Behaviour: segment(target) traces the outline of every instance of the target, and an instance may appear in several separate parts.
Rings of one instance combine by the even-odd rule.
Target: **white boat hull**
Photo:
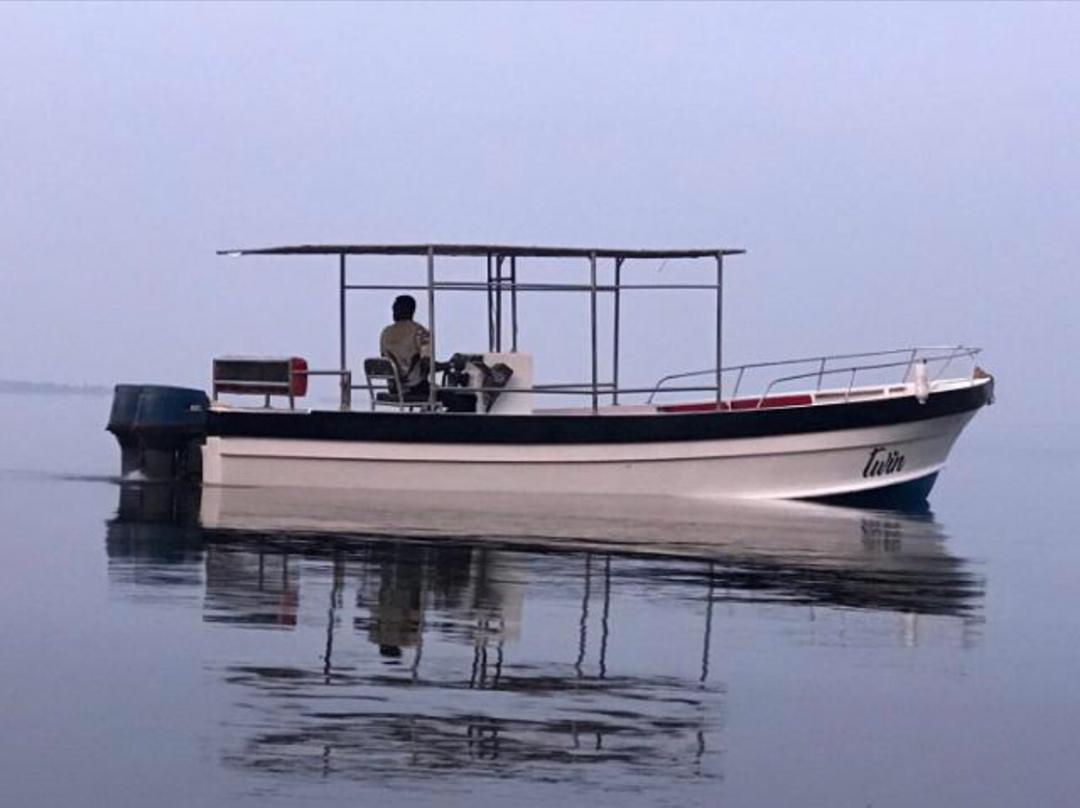
[[[209,436],[203,450],[203,482],[208,485],[309,487],[421,492],[664,495],[715,498],[782,499],[828,497],[932,480],[944,465],[951,447],[976,410],[927,419],[861,428],[758,437],[610,444],[483,444],[313,440],[269,437]]]

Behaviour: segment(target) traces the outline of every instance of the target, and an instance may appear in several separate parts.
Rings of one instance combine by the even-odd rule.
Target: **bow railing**
[[[731,399],[736,399],[748,376],[761,375],[761,371],[775,371],[786,368],[800,372],[781,373],[764,381],[759,396],[759,407],[776,388],[800,380],[812,381],[814,392],[821,391],[826,380],[839,376],[847,378],[846,394],[849,398],[860,376],[894,370],[904,370],[891,383],[905,383],[911,378],[916,364],[926,362],[929,382],[939,381],[954,363],[967,362],[974,366],[974,359],[982,349],[958,345],[954,346],[919,346],[881,351],[826,355],[739,365],[721,369],[721,380],[735,376],[733,387],[724,386],[725,395]],[[670,382],[692,379],[699,376],[717,376],[716,368],[671,374],[661,378],[652,389],[646,402],[651,404],[657,395],[689,389],[684,385],[669,387]]]

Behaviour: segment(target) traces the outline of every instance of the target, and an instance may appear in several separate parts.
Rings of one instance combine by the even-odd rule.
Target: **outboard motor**
[[[206,432],[206,417],[209,401],[205,392],[197,389],[155,385],[116,385],[107,430],[114,434],[121,446],[121,475],[126,476],[137,472],[152,480],[188,480],[201,478],[201,448]]]

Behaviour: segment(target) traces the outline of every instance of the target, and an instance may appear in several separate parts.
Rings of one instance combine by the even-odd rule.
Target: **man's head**
[[[402,295],[395,298],[392,308],[393,319],[395,322],[411,320],[414,315],[416,307],[416,300],[410,295]]]

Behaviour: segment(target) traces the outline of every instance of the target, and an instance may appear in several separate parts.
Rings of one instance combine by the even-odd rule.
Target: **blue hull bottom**
[[[865,491],[817,498],[813,500],[825,503],[865,508],[913,511],[924,511],[929,509],[927,499],[936,481],[938,473],[934,473],[902,483]]]

